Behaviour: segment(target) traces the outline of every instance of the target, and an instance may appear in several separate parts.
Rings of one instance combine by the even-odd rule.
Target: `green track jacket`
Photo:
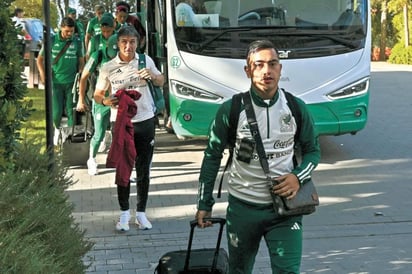
[[[304,102],[296,97],[302,117],[299,140],[301,154],[299,164],[295,166],[293,160],[295,153],[295,147],[294,136],[298,127],[289,107],[283,91],[279,89],[271,100],[262,100],[252,88],[251,90],[252,102],[269,165],[271,178],[290,173],[295,174],[302,185],[308,180],[320,159],[320,148],[317,135],[312,118]],[[255,148],[250,163],[243,162],[237,158],[242,139],[252,139],[242,101],[236,133],[236,140],[233,159],[228,173],[227,188],[230,195],[247,202],[258,204],[271,204],[272,200],[270,196],[267,178],[260,164],[258,155]],[[220,166],[224,151],[228,142],[229,120],[232,101],[231,99],[222,104],[218,111],[210,129],[208,145],[205,151],[199,178],[198,209],[210,211],[214,203],[213,192],[215,182]]]

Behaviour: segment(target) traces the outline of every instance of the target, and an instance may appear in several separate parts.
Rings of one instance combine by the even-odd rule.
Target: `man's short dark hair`
[[[278,51],[272,42],[268,40],[258,40],[251,42],[249,45],[247,53],[247,58],[249,58],[251,54],[253,54],[260,50],[265,49],[274,49],[278,54]]]
[[[64,27],[75,27],[75,21],[70,17],[64,17],[61,22],[61,25],[59,26]]]

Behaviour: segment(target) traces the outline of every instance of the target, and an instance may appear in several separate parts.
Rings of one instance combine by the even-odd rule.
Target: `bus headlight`
[[[328,98],[333,100],[356,96],[363,94],[367,92],[369,87],[369,77],[362,79],[343,88],[332,92],[328,94],[327,95]]]
[[[189,99],[193,99],[197,100],[215,102],[220,100],[224,98],[222,97],[217,95],[198,88],[172,80],[171,82],[173,91],[174,92],[176,96],[185,98]]]

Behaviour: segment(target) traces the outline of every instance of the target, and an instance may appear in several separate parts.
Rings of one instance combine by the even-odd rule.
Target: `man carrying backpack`
[[[270,191],[288,199],[294,198],[301,185],[307,181],[320,160],[320,150],[317,136],[310,113],[302,100],[292,96],[294,103],[298,108],[300,119],[298,120],[284,91],[278,87],[282,66],[276,49],[270,41],[261,40],[250,43],[245,70],[247,77],[251,79],[251,86],[246,95],[251,99],[251,104],[246,104],[247,108],[252,108],[255,114],[267,161],[269,165],[270,177],[281,181],[273,190],[269,189],[268,178],[262,168],[256,148],[255,138],[251,133],[248,120],[245,113],[245,101],[238,101],[239,106],[235,106],[234,100],[229,100],[220,107],[210,129],[209,140],[204,156],[199,179],[198,208],[196,215],[200,228],[212,225],[203,219],[211,216],[214,200],[212,195],[215,181],[220,165],[222,154],[227,144],[235,141],[234,152],[227,183],[228,195],[227,220],[227,234],[229,253],[229,273],[252,273],[255,259],[262,237],[265,239],[269,252],[273,273],[299,273],[302,253],[302,216],[279,217],[274,209]],[[300,164],[295,163],[295,146],[298,142],[302,152]],[[238,108],[237,123],[231,125],[231,108]],[[234,126],[235,135],[231,137],[231,130]]]

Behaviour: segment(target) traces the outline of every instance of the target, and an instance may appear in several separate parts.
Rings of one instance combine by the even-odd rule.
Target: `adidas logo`
[[[122,71],[123,70],[119,69],[114,73],[122,73]]]
[[[299,224],[295,222],[293,226],[292,225],[291,230],[300,230],[301,228]]]

